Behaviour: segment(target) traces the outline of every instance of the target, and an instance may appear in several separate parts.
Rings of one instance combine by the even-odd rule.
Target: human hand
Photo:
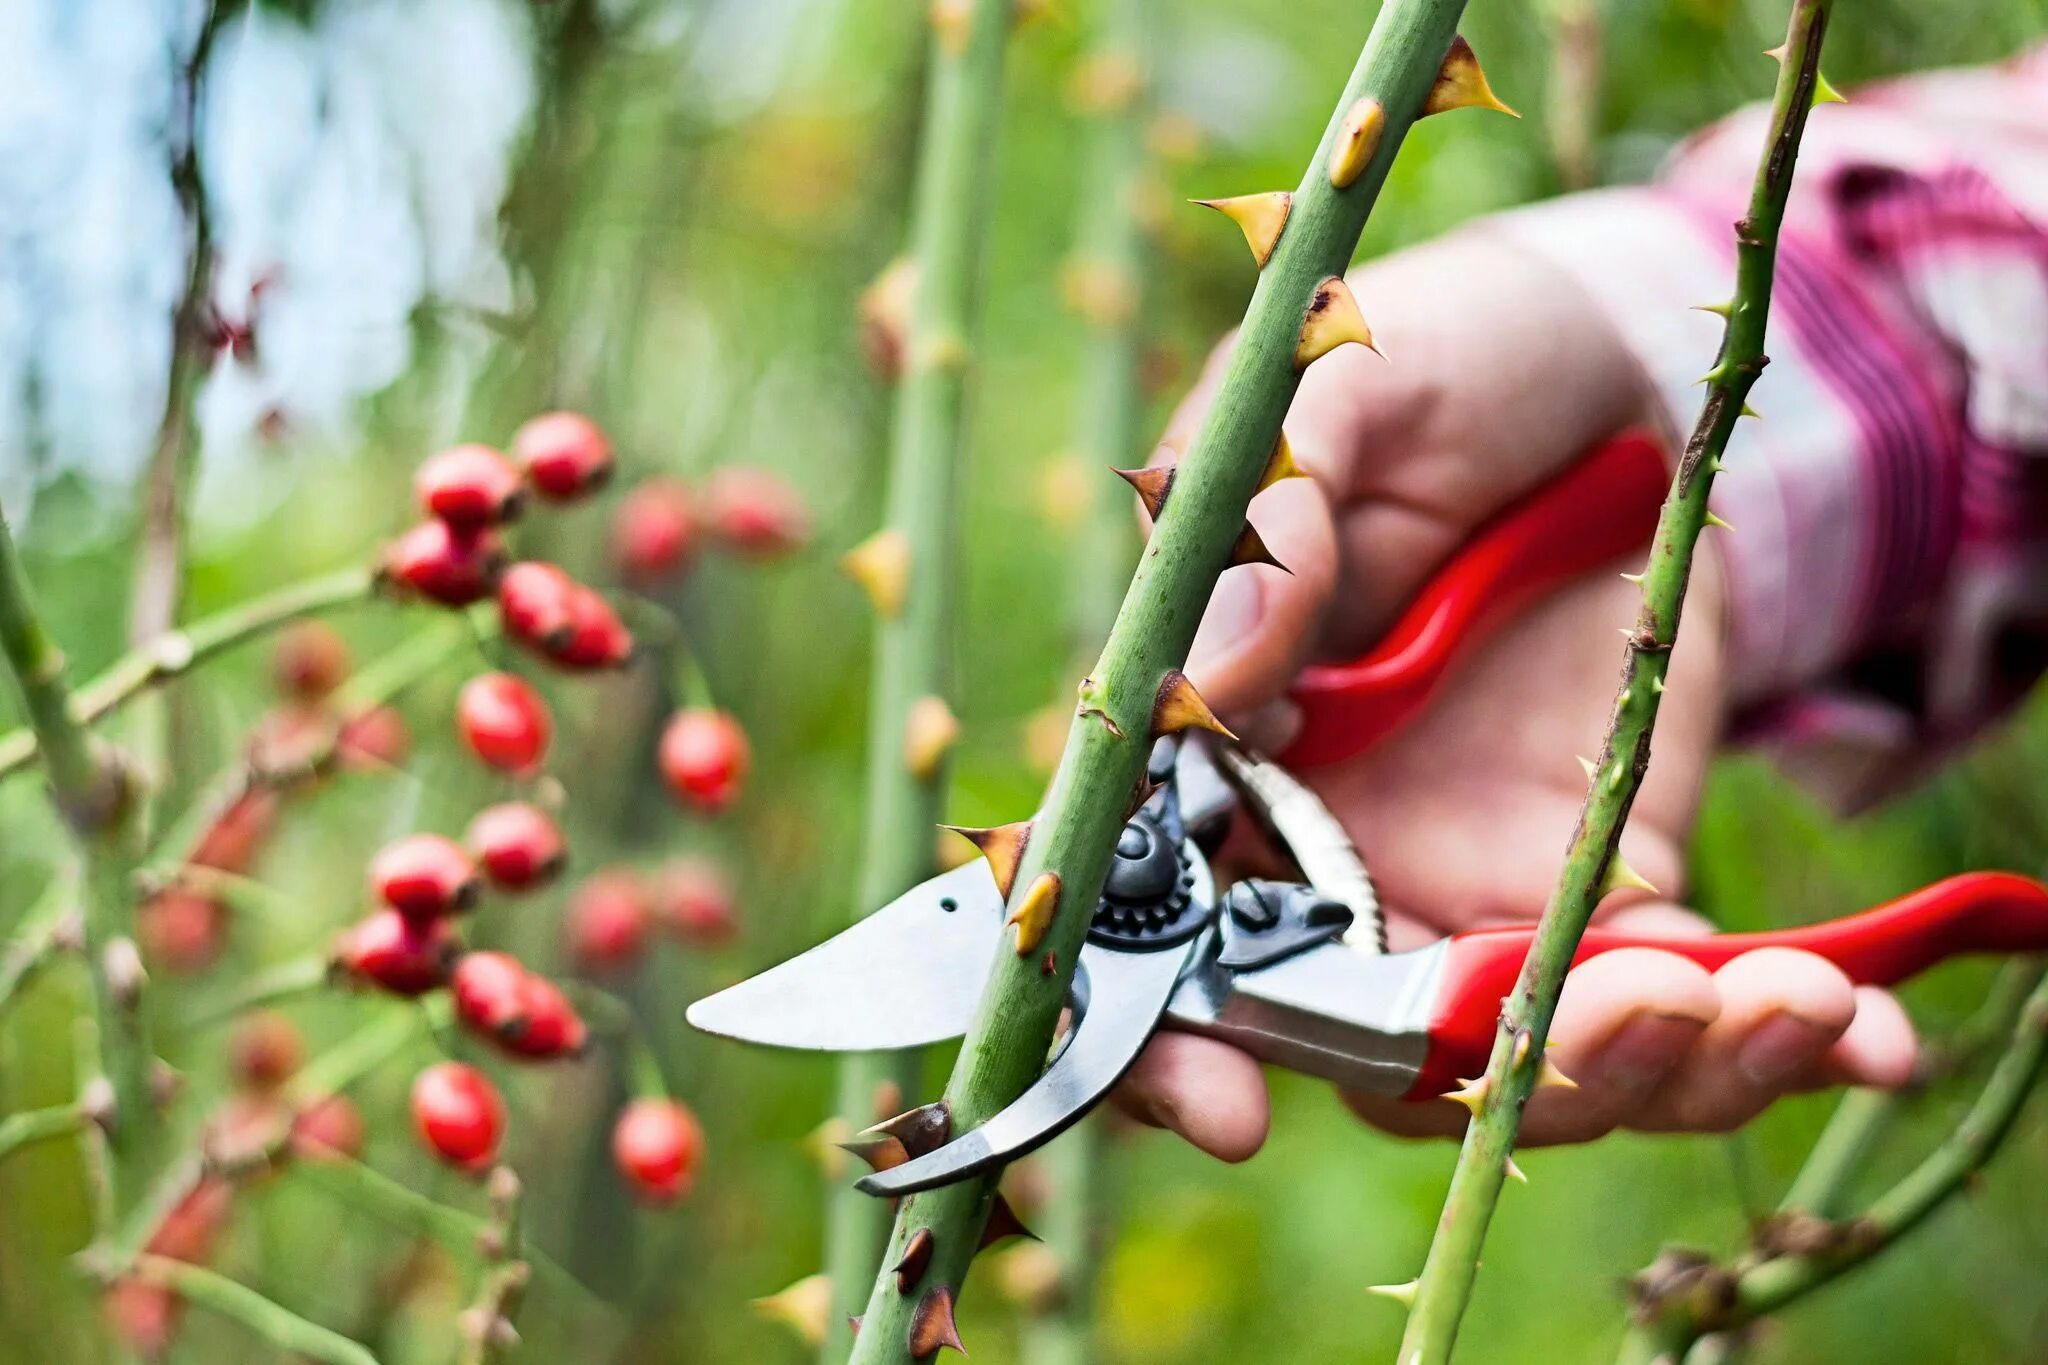
[[[1281,482],[1256,500],[1251,519],[1292,574],[1258,565],[1223,575],[1188,666],[1203,695],[1256,745],[1281,748],[1296,721],[1284,692],[1304,663],[1354,658],[1369,647],[1432,572],[1484,522],[1609,436],[1647,418],[1647,385],[1609,322],[1570,280],[1483,231],[1467,231],[1355,271],[1353,285],[1391,361],[1345,346],[1308,369],[1285,425],[1296,459],[1313,478]],[[1633,620],[1639,595],[1615,565],[1547,596],[1466,657],[1423,714],[1358,757],[1303,774],[1347,827],[1371,868],[1397,951],[1460,930],[1536,919],[1550,890],[1586,784],[1574,754],[1597,751],[1615,686],[1615,629]],[[1917,1044],[1907,1016],[1887,992],[1857,986],[1816,955],[1781,948],[1753,951],[1711,973],[1673,953],[1637,948],[1604,954],[1571,972],[1551,1032],[1554,1058],[1579,1088],[1539,1092],[1526,1109],[1523,1145],[1589,1140],[1614,1129],[1725,1131],[1746,1122],[1783,1093],[1837,1084],[1901,1085],[1912,1072]],[[1616,892],[1601,905],[1601,923],[1630,933],[1682,936],[1709,930],[1683,903],[1684,851],[1704,770],[1719,736],[1726,688],[1723,642],[1726,605],[1713,538],[1702,543],[1656,734],[1656,760],[1632,809],[1622,853],[1662,893]],[[1259,1064],[1227,1043],[1164,1033],[1148,1047],[1118,1093],[1123,1108],[1229,1161],[1249,1157],[1265,1139],[1269,1108]],[[1467,1118],[1456,1104],[1346,1096],[1363,1117],[1399,1135],[1456,1134]],[[1227,355],[1227,341],[1170,425],[1160,459],[1192,438]]]

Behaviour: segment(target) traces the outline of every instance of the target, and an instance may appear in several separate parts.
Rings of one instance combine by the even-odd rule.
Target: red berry
[[[378,899],[412,920],[429,921],[463,911],[473,906],[480,890],[477,869],[460,845],[442,835],[416,834],[397,839],[377,852],[370,865],[369,876],[372,892]]]
[[[499,951],[475,951],[462,954],[450,973],[450,987],[457,1014],[466,1023],[489,1037],[498,1038],[523,1027],[525,1010],[524,986],[529,973],[515,957]]]
[[[558,873],[566,860],[566,847],[558,826],[550,816],[532,804],[515,801],[486,808],[473,819],[467,831],[466,844],[493,885],[509,890],[521,890],[542,884]]]
[[[334,954],[338,966],[354,976],[402,996],[417,996],[441,984],[457,945],[443,919],[414,923],[395,910],[385,909],[374,912],[345,931]]]
[[[361,1151],[365,1134],[364,1120],[354,1104],[343,1095],[332,1095],[304,1107],[293,1120],[290,1140],[293,1154],[303,1159],[316,1160],[355,1156]]]
[[[639,1098],[626,1105],[615,1126],[612,1145],[616,1165],[642,1198],[655,1203],[672,1203],[687,1194],[694,1183],[704,1144],[702,1130],[690,1110],[680,1103],[666,1098]]]
[[[659,872],[654,883],[657,912],[664,924],[685,941],[701,947],[714,947],[729,941],[738,929],[730,880],[723,868],[707,857],[683,857],[672,860]]]
[[[651,911],[648,896],[639,879],[627,871],[600,872],[583,882],[571,897],[566,912],[566,926],[571,950],[582,966],[600,970],[622,968],[637,960],[644,946]]]
[[[342,766],[347,769],[376,771],[401,765],[409,753],[410,737],[402,715],[393,707],[386,705],[364,709],[343,722],[337,741],[337,755]]]
[[[288,697],[308,701],[323,700],[347,678],[351,670],[351,652],[345,639],[332,626],[320,621],[301,621],[279,634],[273,654],[273,675],[278,691]]]
[[[187,860],[192,866],[239,874],[249,869],[261,847],[275,828],[280,802],[277,792],[264,788],[251,788],[237,796],[211,820],[195,842]]]
[[[503,1134],[505,1119],[503,1102],[493,1084],[480,1072],[462,1063],[442,1062],[429,1067],[420,1073],[412,1086],[411,1101],[416,1128],[423,1141],[439,1156],[455,1165],[472,1169],[488,1164],[494,1157]]]
[[[657,580],[681,568],[691,556],[695,534],[691,494],[679,479],[657,478],[640,483],[621,500],[614,514],[612,526],[612,553],[622,573],[630,580],[644,583]]]
[[[548,656],[563,667],[579,669],[619,668],[630,660],[634,646],[633,638],[609,603],[593,589],[579,587],[571,602],[571,631],[560,647],[550,652]]]
[[[202,1263],[211,1257],[216,1240],[232,1209],[234,1187],[220,1176],[205,1176],[171,1208],[148,1239],[146,1249],[152,1254],[189,1263]]]
[[[544,759],[552,736],[552,719],[545,702],[529,684],[510,673],[490,673],[472,679],[462,687],[456,704],[457,729],[470,749],[489,766],[514,775],[529,775]]]
[[[426,460],[415,474],[414,487],[422,511],[458,530],[475,530],[517,518],[525,493],[518,470],[499,452],[487,446],[475,443],[458,445],[442,451]]]
[[[587,1027],[565,995],[554,983],[536,973],[526,971],[520,993],[521,1017],[517,1026],[499,1034],[499,1040],[510,1052],[530,1058],[545,1059],[581,1052],[587,1040]]]
[[[222,947],[227,923],[227,910],[218,900],[174,885],[149,897],[138,909],[137,933],[146,963],[175,974],[197,973],[212,964]]]
[[[276,1013],[266,1011],[250,1015],[237,1026],[229,1045],[230,1068],[238,1083],[252,1091],[269,1091],[280,1085],[298,1069],[303,1056],[303,1046],[298,1030],[289,1020]]]
[[[385,549],[382,572],[387,582],[430,600],[453,607],[466,606],[491,595],[504,562],[501,543],[491,531],[459,532],[439,520],[428,520],[403,534]]]
[[[687,708],[673,715],[660,740],[658,759],[663,776],[676,800],[707,814],[718,814],[728,807],[738,794],[750,767],[750,750],[744,731],[728,713],[708,708]]]
[[[809,518],[795,489],[778,476],[761,469],[735,466],[714,471],[705,491],[709,526],[714,537],[730,550],[758,557],[772,557],[801,546],[809,535]]]
[[[169,1351],[182,1315],[183,1301],[174,1291],[159,1285],[125,1277],[112,1285],[104,1295],[103,1308],[110,1333],[138,1357],[145,1360],[159,1360]]]
[[[539,415],[525,423],[514,436],[512,454],[542,497],[552,501],[572,501],[600,487],[609,477],[613,468],[610,442],[602,430],[588,418],[570,411]]]
[[[497,594],[503,629],[508,636],[544,653],[561,648],[572,637],[575,627],[575,599],[580,587],[567,573],[551,563],[528,561],[512,564],[500,579]]]

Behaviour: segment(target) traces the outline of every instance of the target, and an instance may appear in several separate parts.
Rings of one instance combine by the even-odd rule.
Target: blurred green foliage
[[[557,743],[579,868],[695,847],[723,852],[743,877],[745,935],[721,954],[663,949],[626,983],[675,1088],[704,1118],[711,1153],[698,1194],[680,1213],[636,1212],[615,1189],[603,1148],[620,1085],[611,1061],[511,1069],[512,1159],[529,1182],[533,1235],[633,1324],[620,1346],[541,1290],[520,1322],[531,1360],[799,1361],[807,1353],[746,1303],[814,1269],[820,1249],[815,1169],[800,1140],[827,1112],[830,1062],[707,1046],[680,1025],[688,998],[805,945],[842,917],[857,818],[867,613],[830,564],[874,523],[882,492],[884,398],[857,363],[857,294],[897,250],[917,111],[918,6],[853,0],[811,7],[805,53],[761,99],[710,99],[690,73],[721,58],[661,4],[639,19],[600,18],[582,3],[540,7],[542,101],[503,225],[526,303],[474,379],[446,360],[471,322],[421,309],[415,370],[369,405],[361,440],[342,449],[282,445],[251,471],[232,517],[199,509],[190,613],[362,556],[408,519],[408,470],[430,448],[455,438],[502,441],[526,414],[560,404],[587,409],[618,436],[628,477],[756,462],[796,479],[817,517],[813,551],[768,567],[707,559],[673,598],[714,690],[756,737],[753,794],[725,825],[696,826],[671,810],[648,770],[661,681],[548,682],[567,731]],[[1102,1358],[1134,1365],[1386,1359],[1399,1314],[1364,1286],[1410,1278],[1423,1253],[1452,1157],[1448,1146],[1398,1143],[1352,1122],[1324,1087],[1280,1077],[1273,1142],[1248,1167],[1227,1170],[1156,1134],[1127,1132],[1110,1144]],[[1078,330],[1055,286],[1076,216],[1078,126],[1061,99],[1089,16],[1084,5],[1026,33],[1015,46],[982,374],[970,476],[956,820],[993,824],[1031,806],[1041,779],[1022,758],[1027,718],[1071,683],[1065,611],[1029,587],[1087,548],[1039,498],[1043,469],[1071,437]],[[1627,1138],[1523,1157],[1532,1184],[1509,1189],[1462,1344],[1472,1361],[1593,1362],[1610,1358],[1622,1311],[1618,1283],[1671,1239],[1728,1251],[1781,1191],[1830,1106],[1823,1097],[1788,1102],[1735,1138]],[[1161,165],[1156,410],[1161,417],[1251,285],[1234,233],[1174,202],[1291,183],[1372,15],[1338,0],[1162,2],[1162,97],[1186,147]],[[2048,716],[2038,707],[1926,790],[1850,824],[1827,818],[1757,763],[1731,759],[1715,775],[1694,855],[1700,905],[1731,928],[1820,918],[1966,867],[2048,863]],[[1981,1186],[1898,1251],[1768,1327],[1756,1359],[1921,1364],[2019,1361],[2048,1350],[2048,1151],[2037,1110]],[[316,947],[359,910],[364,858],[388,834],[417,826],[454,830],[494,790],[446,742],[454,664],[405,701],[419,755],[407,777],[342,779],[297,802],[261,869],[283,913],[239,918],[228,958],[205,977],[156,981],[168,1057],[189,1074],[178,1116],[190,1125],[221,1087],[220,1034],[173,1024],[255,965]],[[349,1211],[286,1173],[244,1197],[218,1265],[395,1363],[446,1359],[473,1267]],[[1686,131],[1768,90],[1781,7],[1765,0],[1608,4],[1600,160],[1609,179],[1639,177]],[[1531,117],[1433,119],[1409,140],[1366,239],[1375,254],[1557,189],[1539,116],[1548,45],[1540,5],[1474,4],[1467,29],[1498,89]],[[64,1261],[88,1236],[78,1159],[57,1143],[0,1166],[0,1362],[105,1359],[90,1295]],[[119,651],[132,491],[62,481],[44,490],[23,530],[44,604],[82,676]],[[1835,83],[2006,55],[2044,31],[2040,0],[1863,1],[1840,11],[1827,59]],[[69,1091],[76,983],[60,969],[0,1026],[0,1112],[60,1101]],[[0,926],[31,904],[61,844],[29,778],[0,787]],[[408,1064],[360,1088],[372,1165],[468,1208],[481,1196],[416,1153],[403,1117]],[[226,758],[266,702],[262,651],[250,650],[188,685],[197,751]],[[558,890],[483,916],[476,936],[558,960]],[[962,1329],[980,1365],[1015,1360],[1015,1317],[985,1274],[969,1288]],[[578,571],[602,578],[603,507],[554,514],[525,533]],[[1872,1180],[1905,1168],[1959,1112],[1966,1089],[1944,1085],[1887,1141]],[[1930,1032],[1965,1015],[1990,969],[1966,963],[1929,975],[1907,998]],[[193,1315],[173,1359],[227,1363],[267,1358],[238,1326]],[[340,619],[364,659],[423,626],[425,612],[370,606]],[[291,1007],[315,1045],[394,1005],[343,995]]]

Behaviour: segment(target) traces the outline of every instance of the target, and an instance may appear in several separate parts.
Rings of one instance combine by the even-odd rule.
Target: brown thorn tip
[[[785,1324],[808,1344],[815,1346],[823,1342],[831,1301],[831,1285],[829,1277],[823,1274],[815,1274],[796,1281],[776,1294],[751,1300],[752,1306],[762,1317]]]
[[[893,1268],[899,1293],[907,1296],[922,1278],[930,1264],[935,1246],[935,1237],[929,1226],[915,1230],[911,1237],[902,1256]]]
[[[1191,202],[1217,210],[1239,226],[1258,266],[1263,270],[1279,241],[1291,211],[1292,196],[1290,192],[1277,191],[1265,193],[1216,199],[1198,199]]]
[[[1194,686],[1180,670],[1170,670],[1162,680],[1157,691],[1151,719],[1151,736],[1155,738],[1193,728],[1208,730],[1233,740],[1237,737],[1219,721]]]
[[[1020,1219],[1006,1197],[999,1193],[994,1197],[990,1212],[977,1247],[977,1252],[1011,1237],[1021,1237],[1034,1242],[1040,1240]]]
[[[1126,481],[1138,494],[1150,518],[1157,521],[1164,507],[1175,476],[1175,467],[1170,465],[1156,465],[1136,470],[1116,469],[1112,471]]]
[[[943,1100],[906,1111],[860,1132],[838,1146],[870,1164],[875,1171],[887,1170],[935,1149],[946,1142],[951,1132],[950,1110]]]
[[[917,781],[929,781],[937,774],[946,755],[960,737],[961,729],[958,721],[945,701],[937,696],[924,696],[911,705],[905,721],[903,754],[906,768]]]
[[[908,587],[912,562],[912,551],[908,537],[901,530],[890,528],[879,532],[847,552],[840,560],[841,570],[865,591],[878,614],[888,620],[900,616]]]
[[[1350,107],[1344,118],[1328,163],[1328,176],[1333,188],[1344,189],[1354,183],[1370,161],[1379,146],[1385,123],[1385,112],[1379,101],[1363,96]]]
[[[1055,871],[1041,872],[1029,886],[1021,899],[1005,920],[1005,926],[1016,926],[1015,952],[1020,958],[1034,952],[1042,942],[1058,911],[1061,897],[1061,878]]]
[[[1247,521],[1233,546],[1231,566],[1263,564],[1291,573],[1271,552],[1253,525]]]
[[[935,1286],[922,1297],[914,1311],[908,1334],[908,1350],[913,1359],[922,1361],[932,1358],[942,1348],[949,1348],[965,1356],[966,1352],[958,1334],[954,1311],[954,1292],[948,1286]]]
[[[1031,821],[1021,821],[996,827],[980,828],[941,826],[974,844],[987,860],[1000,892],[1007,901],[1031,831]]]
[[[1516,111],[1502,102],[1492,90],[1473,50],[1465,38],[1460,34],[1453,41],[1424,104],[1421,117],[1463,108],[1485,108],[1520,117]]]
[[[1299,371],[1341,345],[1355,342],[1379,353],[1371,332],[1348,285],[1341,277],[1330,276],[1317,286],[1298,339],[1295,355],[1295,369]]]

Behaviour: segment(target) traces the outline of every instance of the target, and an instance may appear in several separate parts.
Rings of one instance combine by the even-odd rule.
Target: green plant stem
[[[206,1267],[155,1255],[138,1256],[132,1271],[139,1280],[169,1289],[187,1301],[234,1319],[284,1352],[335,1365],[377,1365],[376,1357],[363,1345],[295,1314],[256,1291]]]
[[[36,902],[18,920],[4,950],[0,950],[0,1012],[4,1012],[39,973],[71,941],[73,946],[82,929],[76,913],[77,887],[74,877],[62,873],[53,877]]]
[[[1585,189],[1598,181],[1597,131],[1601,100],[1603,36],[1599,0],[1547,0],[1542,9],[1550,40],[1550,65],[1546,101],[1546,131],[1560,184],[1567,190]]]
[[[1041,1158],[1051,1191],[1036,1230],[1057,1261],[1060,1279],[1050,1304],[1027,1319],[1022,1328],[1020,1359],[1030,1365],[1088,1365],[1094,1358],[1095,1286],[1104,1221],[1099,1203],[1098,1165],[1104,1144],[1102,1120],[1091,1115],[1045,1148]]]
[[[1570,963],[1598,901],[1615,883],[1618,843],[1649,761],[1650,745],[1698,537],[1706,524],[1712,480],[1750,388],[1766,362],[1763,350],[1777,240],[1799,143],[1818,83],[1820,45],[1832,0],[1795,0],[1773,101],[1771,123],[1746,214],[1736,227],[1736,285],[1718,357],[1706,379],[1707,395],[1658,522],[1642,584],[1642,605],[1627,642],[1621,685],[1569,849],[1516,986],[1505,1003],[1474,1119],[1469,1125],[1397,1357],[1405,1365],[1436,1365],[1449,1359],[1476,1276],[1485,1234],[1502,1188],[1524,1106],[1542,1071],[1547,1034]]]
[[[1733,1269],[1713,1293],[1649,1302],[1626,1338],[1618,1358],[1622,1365],[1676,1365],[1701,1336],[1731,1333],[1788,1305],[1877,1255],[1916,1228],[1989,1163],[2011,1131],[2048,1064],[2048,975],[2035,967],[2033,989],[2010,1021],[2005,1048],[1968,1112],[1940,1145],[1906,1176],[1854,1218],[1836,1225],[1836,1234],[1808,1250],[1775,1255],[1764,1253]]]
[[[909,227],[909,255],[916,278],[894,410],[885,533],[900,536],[910,558],[906,589],[895,607],[878,600],[864,805],[867,817],[854,896],[856,917],[896,897],[933,872],[938,823],[943,816],[948,764],[943,757],[914,772],[905,750],[911,716],[920,703],[945,699],[950,688],[957,564],[958,485],[965,452],[965,415],[979,324],[981,280],[996,179],[993,173],[1012,0],[969,0],[965,41],[955,43],[935,24],[930,47],[920,150]],[[839,1180],[828,1191],[825,1271],[834,1290],[820,1360],[843,1361],[854,1343],[846,1318],[859,1310],[888,1232],[889,1209]],[[919,1057],[913,1053],[850,1055],[840,1064],[836,1111],[855,1129],[882,1118],[917,1084]]]
[[[1075,719],[1015,880],[1013,904],[1046,872],[1057,874],[1062,889],[1049,931],[1027,956],[1013,952],[1008,930],[944,1096],[955,1133],[977,1126],[1023,1091],[1041,1071],[1118,832],[1149,756],[1152,713],[1160,686],[1183,664],[1216,579],[1226,568],[1299,380],[1296,357],[1303,327],[1324,281],[1346,269],[1373,202],[1455,36],[1463,0],[1392,0],[1381,10],[1315,157],[1293,197],[1291,217],[1261,275],[1214,401],[1180,468],[1098,663],[1082,685]],[[907,1333],[919,1304],[939,1288],[957,1292],[991,1205],[996,1181],[984,1177],[910,1196],[901,1202],[884,1268],[899,1262],[914,1234],[929,1228],[935,1248],[926,1274],[902,1294],[893,1274],[878,1275],[852,1359],[860,1365],[908,1361]],[[1327,167],[1347,110],[1369,96],[1386,111],[1381,141],[1360,175],[1341,191],[1331,184]]]
[[[488,1365],[519,1340],[513,1324],[532,1272],[524,1260],[521,1221],[523,1187],[510,1166],[500,1165],[491,1172],[487,1184],[492,1212],[479,1241],[486,1264],[476,1299],[465,1313],[462,1326],[465,1342],[460,1365]]]
[[[136,806],[126,771],[117,759],[100,751],[75,716],[62,654],[38,616],[10,529],[0,516],[0,640],[45,759],[44,770],[53,803],[73,833],[81,858],[84,943],[89,970],[98,1070],[111,1087],[111,1109],[100,1127],[108,1148],[106,1205],[118,1212],[141,1186],[157,1143],[159,1126],[149,1084],[153,1056],[145,1012],[140,1008],[141,970],[133,939],[132,873],[140,850]]]
[[[17,1112],[0,1120],[0,1161],[25,1146],[76,1133],[89,1121],[77,1104],[69,1103],[40,1109]]]
[[[1897,1093],[1857,1087],[1844,1094],[1779,1205],[1780,1213],[1800,1212],[1821,1217],[1831,1217],[1868,1152],[1901,1107],[1901,1097]]]
[[[257,597],[140,644],[75,692],[74,710],[79,723],[91,725],[154,687],[187,673],[221,653],[303,617],[366,600],[373,590],[373,576],[368,569],[351,568],[309,579]],[[38,732],[30,727],[0,736],[0,779],[31,765],[38,756]]]

